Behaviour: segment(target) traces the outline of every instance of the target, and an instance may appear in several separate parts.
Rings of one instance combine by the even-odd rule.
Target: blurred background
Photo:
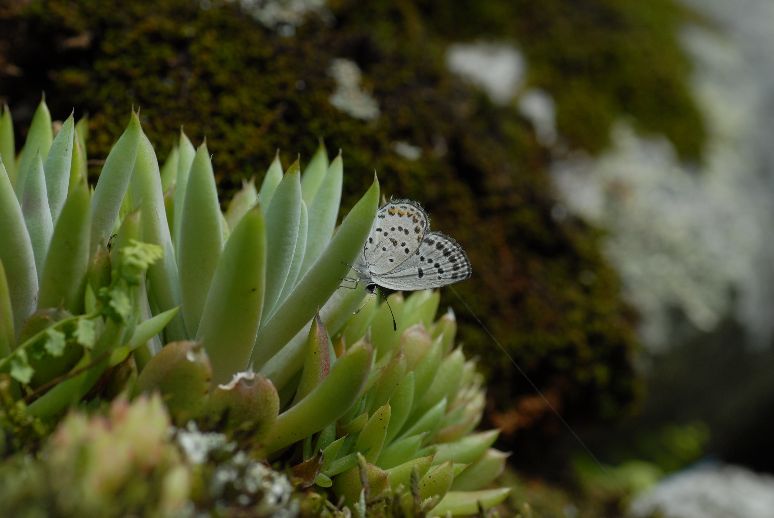
[[[774,451],[769,444],[774,430],[774,314],[774,201],[774,4],[769,0],[542,0],[370,0],[135,0],[6,0],[0,1],[0,101],[10,105],[20,143],[43,93],[55,119],[89,115],[90,172],[95,175],[133,107],[140,106],[144,127],[163,161],[182,125],[195,142],[206,136],[224,201],[250,176],[261,178],[277,148],[286,165],[298,156],[309,158],[322,137],[330,153],[342,148],[350,206],[377,170],[386,194],[417,199],[430,210],[435,228],[453,234],[468,250],[475,276],[456,289],[540,390],[539,395],[453,294],[445,293],[445,303],[455,308],[467,352],[477,355],[489,379],[487,420],[502,429],[499,447],[512,452],[507,482],[515,487],[510,510],[529,516],[769,517],[774,510]],[[552,409],[556,409],[593,453],[585,450]]]

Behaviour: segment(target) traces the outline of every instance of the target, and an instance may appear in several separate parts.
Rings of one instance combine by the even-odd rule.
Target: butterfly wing
[[[425,235],[419,247],[413,255],[393,270],[379,275],[373,275],[373,282],[388,289],[405,291],[436,288],[469,278],[472,273],[472,267],[463,248],[454,239],[439,232],[431,232]]]
[[[392,200],[378,210],[372,229],[364,248],[361,264],[367,265],[370,275],[374,277],[392,271],[416,253],[429,227],[429,217],[418,203],[411,200]]]

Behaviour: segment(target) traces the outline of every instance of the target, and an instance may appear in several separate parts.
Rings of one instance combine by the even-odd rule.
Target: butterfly
[[[406,291],[436,288],[470,278],[472,271],[471,264],[463,248],[452,238],[442,233],[429,231],[429,216],[417,202],[406,199],[396,199],[389,202],[379,209],[368,237],[361,252],[352,267],[369,292],[373,292],[377,286],[391,290]]]

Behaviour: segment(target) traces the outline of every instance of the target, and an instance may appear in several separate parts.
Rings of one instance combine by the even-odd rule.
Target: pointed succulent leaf
[[[505,462],[509,454],[501,451],[490,448],[477,460],[465,468],[460,474],[455,477],[452,487],[453,491],[473,491],[490,485],[503,471],[505,466]]]
[[[329,165],[327,152],[322,140],[320,140],[318,147],[308,164],[304,170],[302,180],[302,184],[303,198],[307,205],[311,205],[326,175]]]
[[[376,498],[389,488],[389,481],[387,472],[375,465],[368,463],[362,455],[358,454],[358,464],[346,472],[339,475],[335,478],[333,489],[335,494],[342,496],[349,505],[355,504],[359,500],[363,500],[360,504],[361,510],[356,512],[364,512],[365,502]]]
[[[139,117],[133,113],[126,129],[109,153],[102,170],[92,197],[92,216],[91,249],[93,250],[100,245],[105,245],[111,236],[117,220],[122,201],[125,197],[135,164],[141,131]]]
[[[45,161],[52,143],[53,137],[52,122],[50,113],[44,99],[39,104],[34,114],[30,125],[25,143],[20,153],[16,169],[17,175],[15,186],[15,190],[18,195],[22,193],[28,172],[33,168],[38,155]]]
[[[304,256],[306,243],[308,236],[308,217],[306,205],[302,199],[300,207],[300,217],[298,229],[298,233],[294,249],[292,262],[290,266],[286,280],[282,288],[279,300],[280,304],[291,293],[296,284],[299,277]]]
[[[489,430],[491,431],[481,432],[467,436],[454,443],[444,443],[438,445],[436,455],[434,462],[436,464],[447,461],[470,464],[478,460],[489,448],[494,442],[499,434],[499,430]]]
[[[161,332],[177,314],[179,308],[173,308],[144,321],[137,325],[127,345],[130,351],[136,349],[145,344],[155,336]]]
[[[223,238],[220,219],[221,215],[214,175],[206,144],[202,144],[197,151],[190,172],[181,217],[179,251],[178,259],[183,320],[190,336],[196,336],[203,309],[206,302],[208,290],[223,247]]]
[[[406,357],[408,370],[414,371],[422,361],[430,352],[433,348],[433,342],[429,334],[422,325],[416,325],[411,327],[402,333],[400,339],[400,346]]]
[[[458,391],[465,361],[465,358],[461,350],[457,349],[441,361],[440,365],[436,365],[435,371],[432,377],[430,387],[423,392],[423,396],[416,406],[414,411],[415,415],[420,415],[430,408],[440,400],[445,398],[450,402]],[[439,349],[442,349],[442,344],[439,343]]]
[[[68,185],[68,193],[71,193],[80,183],[87,187],[87,180],[88,172],[86,152],[82,140],[78,134],[77,128],[75,132],[72,151],[72,155]]]
[[[256,343],[253,366],[257,371],[292,338],[313,316],[317,310],[336,291],[366,239],[377,209],[379,189],[376,179],[373,184],[353,208],[344,220],[325,251],[314,265],[301,280],[291,294],[277,310],[275,316],[260,330]]]
[[[23,214],[2,161],[0,161],[0,234],[4,243],[0,248],[0,260],[4,266],[11,300],[13,304],[14,324],[14,329],[18,330],[26,318],[31,315],[37,305],[38,283],[33,248],[24,220]]]
[[[370,325],[372,338],[378,359],[388,356],[398,345],[404,330],[408,328],[405,319],[402,318],[402,308],[404,303],[404,299],[402,294],[398,292],[392,294],[387,297],[387,302],[380,305],[377,310]]]
[[[283,176],[283,171],[278,152],[265,174],[259,193],[259,202],[266,208],[268,208],[275,191],[282,180]]]
[[[402,317],[405,321],[404,328],[420,323],[427,329],[431,329],[440,301],[440,292],[431,290],[420,290],[422,291],[413,292],[404,305],[402,313]]]
[[[448,354],[451,350],[453,346],[457,328],[456,318],[452,309],[450,307],[447,312],[442,317],[437,320],[433,326],[431,335],[434,340],[441,335],[444,354]]]
[[[346,435],[335,440],[322,449],[323,461],[321,468],[321,472],[327,472],[333,462],[339,458],[342,448],[349,439]],[[335,426],[330,427],[335,431]]]
[[[357,465],[358,452],[352,452],[352,453],[345,455],[331,461],[329,466],[325,470],[326,476],[333,477],[351,469]]]
[[[89,121],[88,116],[84,116],[78,120],[75,127],[78,139],[84,152],[84,157],[86,156],[85,153],[87,148],[86,145],[89,135]]]
[[[387,442],[391,442],[398,434],[408,418],[414,401],[414,372],[409,372],[398,384],[390,399],[390,406],[392,409],[392,419],[390,419],[390,425],[387,429]]]
[[[433,508],[432,515],[437,516],[466,516],[478,514],[482,508],[485,511],[494,507],[505,501],[511,490],[509,487],[476,491],[448,491],[436,507]]]
[[[416,457],[419,450],[427,436],[423,432],[418,434],[407,436],[397,440],[385,447],[380,454],[376,463],[383,468],[388,469],[402,464]]]
[[[355,314],[349,319],[343,332],[346,343],[351,344],[356,342],[366,335],[367,331],[379,305],[377,297],[373,296],[369,296]],[[360,291],[358,290],[349,290],[352,291]]]
[[[12,185],[14,185],[16,180],[16,166],[15,143],[12,115],[7,105],[4,105],[0,118],[0,159],[5,164],[6,170]]]
[[[171,228],[173,228],[173,241],[175,245],[175,250],[179,249],[181,225],[182,225],[182,214],[190,170],[196,153],[195,149],[191,142],[181,128],[178,146],[178,165],[173,196],[173,209],[174,215],[171,222]]]
[[[299,232],[299,225],[301,217],[301,191],[299,167],[297,161],[289,169],[278,186],[266,211],[266,229],[267,247],[270,253],[267,257],[265,311],[262,321],[263,326],[273,313],[279,300],[282,288],[286,281],[292,264],[295,247]]]
[[[157,159],[151,143],[143,133],[140,137],[137,152],[137,156],[130,186],[131,195],[139,204],[142,228],[142,241],[160,246],[164,252],[162,258],[150,266],[147,272],[148,284],[148,296],[152,307],[157,311],[166,311],[180,305],[180,283],[177,262],[165,208]],[[183,326],[182,317],[178,314],[169,324],[165,334],[166,340],[180,340],[188,337]]]
[[[311,202],[307,201],[309,208],[309,237],[307,241],[302,270],[307,271],[317,259],[333,235],[339,210],[342,189],[343,175],[343,162],[340,154],[330,165],[320,186]]]
[[[370,411],[383,405],[389,401],[401,382],[405,378],[406,370],[406,364],[405,355],[400,351],[386,364],[381,368],[375,380],[374,386],[369,391],[367,398],[367,409]]]
[[[83,309],[83,294],[89,262],[90,230],[90,213],[89,194],[86,186],[82,185],[72,192],[68,198],[55,227],[41,277],[39,307],[63,307],[75,315]]]
[[[372,350],[364,345],[351,349],[336,362],[327,378],[321,383],[305,398],[279,416],[266,441],[267,451],[271,453],[294,443],[321,430],[344,414],[357,399],[368,374],[372,359]]]
[[[53,231],[53,225],[48,203],[43,163],[38,155],[31,165],[31,169],[27,171],[27,175],[21,198],[22,202],[22,210],[34,252],[36,270],[40,278]]]
[[[230,202],[225,216],[229,228],[232,229],[237,225],[246,212],[250,210],[258,201],[258,194],[255,185],[254,180],[251,179],[247,181],[243,181],[242,189],[236,193]]]
[[[266,270],[266,244],[264,220],[260,205],[247,213],[231,234],[226,244],[215,271],[197,332],[197,339],[203,341],[213,367],[213,382],[218,383],[228,382],[234,373],[243,371],[248,364],[251,348],[254,342],[263,307]]]
[[[386,470],[388,474],[391,488],[396,489],[401,485],[406,488],[410,488],[412,472],[416,471],[416,476],[420,479],[428,472],[432,464],[433,455],[416,458]]]
[[[56,223],[64,205],[69,188],[70,176],[73,154],[73,148],[75,128],[74,117],[72,113],[65,121],[52,144],[45,162],[45,181],[52,222]]]
[[[415,389],[417,394],[425,394],[434,379],[437,369],[442,359],[442,346],[440,338],[432,342],[428,352],[419,362],[414,369],[416,378],[415,379],[416,384]],[[415,406],[420,402],[415,401]]]
[[[279,387],[285,387],[303,366],[305,357],[305,346],[308,333],[305,325],[286,345],[261,368],[261,373],[270,378]],[[325,303],[320,311],[321,320],[325,322],[329,333],[335,334],[339,332],[349,318],[362,304],[362,300],[365,295],[364,290],[338,289]]]
[[[179,150],[177,146],[174,146],[170,152],[166,160],[160,170],[162,190],[165,193],[171,190],[175,185],[179,162]]]
[[[391,410],[389,404],[385,404],[376,410],[370,417],[368,421],[358,437],[355,447],[356,451],[360,452],[370,462],[375,462],[381,453],[390,419]]]
[[[443,399],[425,413],[415,420],[409,419],[405,426],[407,427],[400,435],[407,436],[414,435],[420,433],[428,433],[431,437],[440,426],[447,407],[447,399]],[[422,392],[416,392],[418,395]]]
[[[15,347],[15,337],[13,317],[13,313],[8,282],[2,260],[0,260],[0,359],[6,357]]]
[[[450,490],[454,476],[454,465],[450,462],[445,462],[432,468],[420,479],[419,486],[419,495],[422,500],[433,498],[441,498]]]
[[[306,359],[293,403],[296,403],[305,397],[328,376],[331,366],[331,354],[330,343],[327,332],[320,319],[319,315],[316,315],[310,328],[306,344]]]

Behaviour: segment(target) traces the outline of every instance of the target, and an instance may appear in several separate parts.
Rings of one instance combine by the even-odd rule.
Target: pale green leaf
[[[116,288],[108,290],[109,304],[110,306],[115,312],[122,322],[128,322],[131,318],[133,311],[131,300],[128,295],[124,290]]]
[[[292,264],[295,247],[298,236],[301,213],[301,195],[300,176],[298,163],[294,163],[285,175],[273,195],[269,206],[266,212],[266,236],[268,249],[266,272],[266,292],[262,324],[271,316],[280,296],[282,288],[286,281]]]
[[[13,305],[14,323],[14,329],[19,330],[26,319],[35,310],[37,299],[38,283],[33,250],[22,212],[2,161],[0,161],[0,234],[4,243],[0,248],[0,258],[5,268],[10,296]]]
[[[160,171],[162,187],[162,191],[166,192],[175,187],[179,161],[179,151],[176,145],[170,152]]]
[[[196,152],[194,147],[191,142],[181,129],[178,145],[178,166],[173,197],[173,210],[174,216],[171,223],[171,228],[173,228],[173,241],[175,245],[175,249],[178,250],[179,246],[182,213],[190,171]]]
[[[197,339],[202,341],[212,364],[214,383],[224,383],[230,380],[233,374],[245,370],[248,365],[251,347],[254,342],[263,307],[266,266],[266,241],[263,215],[260,206],[256,206],[244,216],[227,241],[214,274],[198,330]]]
[[[16,183],[16,166],[15,143],[12,115],[7,105],[5,105],[0,116],[0,158],[4,163],[12,185]]]
[[[359,396],[370,369],[372,358],[372,351],[367,345],[352,348],[336,362],[329,374],[311,393],[297,404],[279,415],[266,440],[266,447],[269,452],[277,451],[319,431],[346,413]]]
[[[48,202],[43,164],[39,155],[36,160],[31,163],[31,170],[28,170],[22,194],[22,210],[32,245],[35,259],[35,264],[39,279],[42,274],[44,264],[53,231],[53,225]]]
[[[95,250],[101,246],[105,246],[113,230],[134,169],[141,130],[139,118],[134,112],[126,129],[109,153],[97,183],[92,199],[92,218],[91,249]]]
[[[133,197],[141,201],[140,207],[143,241],[160,246],[164,257],[150,265],[147,273],[149,302],[155,311],[165,311],[180,306],[180,284],[178,267],[165,205],[157,159],[150,141],[144,134],[140,136],[136,162],[130,189]],[[166,330],[166,338],[170,341],[188,339],[181,317],[178,313]]]
[[[137,325],[131,338],[128,343],[129,350],[134,350],[147,342],[160,333],[172,320],[178,312],[178,308],[173,308],[144,321]]]
[[[298,229],[298,233],[291,263],[287,278],[281,292],[279,299],[280,303],[285,300],[295,287],[300,276],[303,259],[308,233],[308,218],[306,204],[301,200],[300,213],[300,217]]]
[[[83,146],[81,139],[78,135],[78,130],[76,129],[73,143],[72,158],[70,166],[70,174],[68,186],[68,192],[70,193],[74,191],[77,185],[81,184],[85,185],[87,181],[88,171],[86,152]]]
[[[339,210],[342,190],[343,172],[343,164],[341,154],[333,160],[324,176],[313,200],[309,205],[309,227],[305,253],[301,272],[305,272],[313,265],[330,241],[334,231]]]
[[[78,318],[77,325],[74,333],[77,342],[87,349],[91,349],[93,347],[96,340],[96,325],[94,320],[85,318]]]
[[[13,378],[23,384],[28,384],[34,374],[34,369],[29,364],[26,353],[23,349],[19,349],[12,354],[10,365],[10,373]]]
[[[268,208],[269,205],[276,189],[282,180],[283,176],[283,171],[279,156],[278,152],[267,171],[262,183],[259,193],[259,200],[264,208]]]
[[[230,229],[235,228],[238,223],[247,211],[248,211],[258,202],[258,194],[253,179],[243,182],[242,189],[236,193],[230,202],[225,217]]]
[[[73,154],[74,132],[74,118],[72,113],[66,120],[53,142],[44,166],[46,188],[52,221],[56,222],[64,206],[69,188],[70,176]]]
[[[64,333],[55,329],[48,329],[45,333],[44,349],[52,356],[57,357],[63,354],[66,343],[66,337]]]
[[[76,315],[83,307],[83,293],[89,262],[90,230],[91,211],[88,189],[84,184],[80,184],[69,196],[55,227],[41,277],[38,308],[61,307]]]
[[[44,160],[46,159],[53,139],[52,120],[47,106],[45,100],[41,100],[33,116],[25,143],[18,158],[17,169],[16,167],[17,175],[15,186],[15,191],[17,194],[22,193],[26,179],[26,175],[31,169],[38,155]]]
[[[377,210],[379,197],[379,185],[375,178],[373,184],[353,208],[344,220],[325,251],[311,269],[306,274],[276,312],[273,318],[262,327],[257,338],[254,357],[254,369],[259,370],[273,356],[305,325],[336,290],[360,251],[367,237]]]
[[[0,260],[0,359],[6,357],[15,347],[15,336],[13,318],[13,312],[8,283],[2,260]]]
[[[303,199],[307,205],[311,205],[312,201],[316,196],[318,190],[322,183],[329,165],[327,152],[325,148],[324,142],[320,140],[317,150],[308,164],[303,173],[302,180],[302,185]]]
[[[223,245],[223,238],[221,226],[221,215],[214,175],[206,144],[202,144],[198,149],[190,171],[182,213],[178,260],[181,291],[182,314],[189,337],[196,335],[212,277],[217,266]]]

